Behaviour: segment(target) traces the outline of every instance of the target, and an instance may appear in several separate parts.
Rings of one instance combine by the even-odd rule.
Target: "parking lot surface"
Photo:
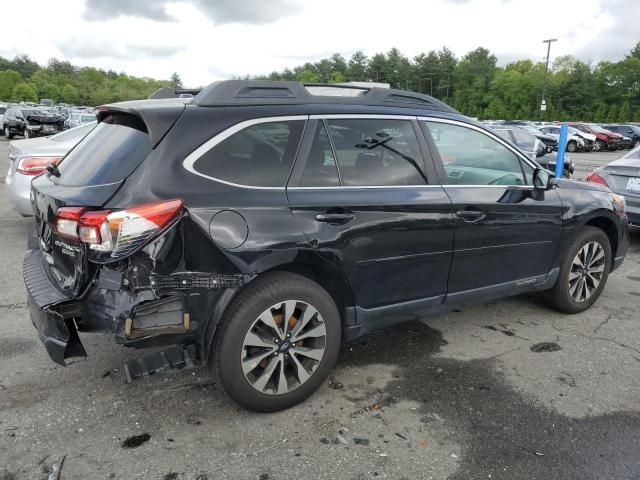
[[[15,214],[8,203],[5,182],[8,143],[0,136],[0,303],[0,479],[43,479],[64,456],[62,479],[288,479],[295,478],[334,479],[581,479],[640,478],[640,324],[640,233],[633,232],[631,249],[623,266],[611,276],[602,297],[591,310],[571,317],[546,309],[535,297],[526,296],[474,306],[424,321],[399,325],[344,347],[337,367],[329,381],[308,401],[287,411],[271,414],[252,414],[231,403],[208,370],[196,369],[160,373],[127,385],[122,378],[122,362],[141,353],[115,346],[110,335],[81,335],[89,357],[63,368],[51,363],[29,320],[20,266],[31,221]],[[592,169],[621,155],[617,153],[572,154],[579,179]]]

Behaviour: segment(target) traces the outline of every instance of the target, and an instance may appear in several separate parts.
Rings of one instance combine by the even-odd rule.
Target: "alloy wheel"
[[[603,278],[606,261],[604,247],[598,242],[589,242],[580,249],[573,261],[569,274],[569,293],[571,297],[575,302],[580,303],[584,302],[590,298],[599,286]]]
[[[10,132],[8,127],[5,127],[4,130],[5,138],[9,139]]]
[[[287,300],[269,307],[253,322],[244,339],[241,355],[242,368],[245,378],[253,388],[263,394],[276,395],[285,394],[299,387],[311,377],[323,358],[326,344],[326,330],[323,318],[315,307],[303,301],[295,300]]]
[[[596,141],[594,144],[593,149],[595,151],[599,151],[601,150],[603,145],[602,144],[600,141]]]

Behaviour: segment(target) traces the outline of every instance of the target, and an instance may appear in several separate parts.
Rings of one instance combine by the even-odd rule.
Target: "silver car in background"
[[[45,172],[48,165],[58,163],[62,158],[69,151],[96,126],[97,122],[91,122],[49,137],[40,137],[29,139],[11,141],[9,151],[9,169],[5,181],[8,186],[9,200],[16,211],[25,217],[33,215],[30,198],[31,181],[37,176]]]
[[[624,196],[626,203],[626,208],[627,216],[631,225],[640,226],[640,147],[637,147],[618,159],[602,167],[597,168],[586,177],[585,181],[602,185],[608,187],[614,192]]]

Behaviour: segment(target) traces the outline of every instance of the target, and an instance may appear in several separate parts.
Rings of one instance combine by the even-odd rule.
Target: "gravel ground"
[[[245,412],[229,401],[207,370],[197,369],[160,374],[126,385],[121,376],[123,361],[140,354],[116,346],[108,335],[81,335],[89,356],[64,368],[52,364],[29,321],[20,266],[31,221],[16,215],[8,204],[5,183],[0,186],[0,258],[4,264],[0,292],[0,479],[42,479],[63,456],[62,479],[140,478],[177,479],[433,479],[640,479],[640,327],[637,312],[640,308],[640,234],[636,232],[625,264],[611,276],[600,302],[583,314],[568,317],[549,310],[534,298],[525,296],[466,308],[432,319],[398,326],[345,347],[332,378],[309,401],[287,411],[268,415]],[[620,154],[573,154],[580,179],[595,165],[606,163]],[[0,180],[6,173],[7,142],[0,136]]]

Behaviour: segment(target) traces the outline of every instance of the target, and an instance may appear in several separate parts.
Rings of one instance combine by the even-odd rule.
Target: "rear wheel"
[[[238,294],[225,314],[214,342],[215,365],[218,376],[227,394],[240,405],[250,410],[264,412],[283,410],[302,402],[320,386],[334,366],[338,356],[341,338],[341,324],[338,310],[330,295],[316,283],[302,276],[283,272],[272,272],[259,277]]]
[[[576,237],[567,250],[561,265],[559,275],[554,287],[545,293],[550,305],[565,313],[579,313],[589,308],[599,297],[606,283],[611,267],[611,247],[609,239],[605,232],[595,227],[586,226]]]

